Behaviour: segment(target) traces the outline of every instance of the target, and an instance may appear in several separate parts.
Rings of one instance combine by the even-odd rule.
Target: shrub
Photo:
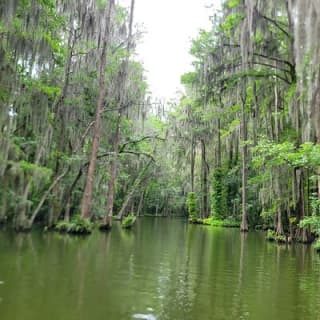
[[[275,241],[278,243],[287,243],[287,239],[285,235],[276,235],[275,237]]]
[[[319,239],[315,242],[314,246],[315,250],[320,253],[320,239]]]
[[[217,227],[236,228],[240,228],[240,222],[233,219],[229,218],[223,220],[217,219],[213,217],[209,217],[211,218],[203,219],[203,224],[204,224]]]
[[[136,220],[136,216],[132,215],[134,214],[129,214],[128,216],[124,218],[121,224],[122,227],[125,228],[130,228],[135,224]]]
[[[277,233],[273,230],[268,228],[266,238],[269,241],[274,241],[278,243],[287,243],[288,241],[287,237],[284,235],[277,235]]]
[[[188,211],[189,217],[189,221],[193,223],[197,221],[198,217],[198,213],[197,202],[196,194],[193,192],[189,192],[188,194],[186,203]]]
[[[213,175],[212,184],[211,205],[211,209],[214,217],[219,220],[223,219],[227,214],[227,192],[224,179],[224,174],[222,169],[217,167],[214,171]]]
[[[316,215],[312,215],[312,216],[305,217],[300,223],[299,226],[303,228],[309,228],[310,226],[311,231],[315,233],[316,235],[320,236],[320,217]]]
[[[93,228],[93,223],[88,219],[84,219],[79,215],[77,215],[72,218],[70,222],[62,221],[57,224],[55,228],[56,230],[60,232],[64,232],[74,234],[89,234],[92,232]]]
[[[276,235],[275,231],[270,229],[268,229],[267,232],[266,239],[269,241],[275,241]]]

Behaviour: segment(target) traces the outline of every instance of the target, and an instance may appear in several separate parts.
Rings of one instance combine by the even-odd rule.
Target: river
[[[224,320],[240,319],[267,320],[296,320],[320,319],[320,257],[308,246],[301,245],[285,246],[265,242],[263,232],[253,232],[243,235],[236,229],[227,229],[189,225],[183,219],[141,218],[131,231],[123,230],[116,225],[110,233],[105,234],[97,231],[88,237],[75,237],[37,231],[27,234],[17,234],[7,231],[0,231],[0,320],[120,320],[124,319],[171,320]]]

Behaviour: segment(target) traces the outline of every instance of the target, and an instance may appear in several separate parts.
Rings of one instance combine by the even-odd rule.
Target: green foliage
[[[288,241],[286,236],[284,235],[276,235],[275,240],[277,243],[286,243]]]
[[[269,241],[274,241],[278,243],[286,243],[287,241],[287,239],[285,235],[277,235],[277,234],[274,230],[268,229],[267,232],[266,239]]]
[[[275,241],[276,234],[274,230],[269,229],[267,230],[266,239],[269,241]]]
[[[186,73],[181,76],[181,81],[180,79],[181,84],[186,85],[194,85],[197,81],[197,74],[194,72],[189,72],[187,73]]]
[[[70,222],[62,221],[58,222],[56,226],[55,227],[56,230],[60,232],[64,232],[72,234],[90,234],[93,230],[93,223],[88,219],[84,219],[79,215],[75,215]]]
[[[316,251],[320,253],[320,239],[318,239],[314,244],[314,248]]]
[[[19,167],[24,171],[29,174],[36,173],[42,176],[49,177],[51,176],[52,172],[53,171],[49,168],[40,166],[30,162],[23,160],[19,162]]]
[[[225,5],[230,9],[237,7],[240,5],[240,1],[238,0],[229,0],[225,2]]]
[[[310,228],[312,232],[313,232],[319,236],[320,236],[320,216],[314,215],[306,217],[301,221],[300,220],[299,226],[303,228]]]
[[[189,192],[188,194],[186,203],[189,216],[189,221],[193,222],[197,220],[199,217],[199,213],[197,205],[197,198],[195,193],[193,192]]]
[[[235,119],[229,123],[227,129],[222,129],[220,130],[221,134],[221,138],[227,137],[228,136],[234,132],[234,131],[239,129],[240,124],[240,120],[239,119]]]
[[[197,38],[192,40],[192,46],[190,50],[190,54],[199,59],[203,58],[211,49],[213,46],[213,40],[211,32],[206,31],[201,29]]]
[[[229,14],[221,25],[221,29],[223,33],[224,32],[229,36],[231,36],[231,32],[236,28],[245,17],[243,14],[239,13],[231,13],[233,14]]]
[[[225,176],[222,169],[217,167],[214,171],[213,175],[212,184],[211,206],[213,217],[216,219],[223,219],[227,214],[228,209],[227,208],[227,193],[224,176]]]
[[[309,142],[304,143],[298,148],[291,142],[287,141],[280,143],[276,143],[269,141],[265,140],[261,140],[258,145],[252,150],[256,153],[252,161],[255,167],[258,168],[264,165],[271,167],[272,166],[289,165],[294,167],[317,168],[320,164],[320,145]]]
[[[261,31],[257,31],[254,36],[254,42],[258,45],[263,45],[264,41],[264,36],[262,32]]]
[[[319,199],[317,194],[313,194],[310,198],[310,204],[312,212],[312,215],[320,218],[320,199]],[[315,178],[315,180],[318,180],[320,178],[317,176],[313,176],[309,178],[312,182],[313,178]]]
[[[98,68],[101,51],[98,47],[97,38],[102,39],[105,22],[102,18],[107,0],[78,3],[76,10],[73,1],[66,1],[62,8],[56,0],[20,0],[13,3],[6,1],[0,5],[0,171],[1,178],[0,197],[0,212],[7,212],[10,219],[15,221],[20,212],[28,218],[35,212],[39,212],[36,221],[43,223],[54,221],[64,211],[65,199],[68,198],[71,212],[79,211],[88,161],[92,145],[92,135],[99,88]],[[149,113],[146,108],[141,112],[147,87],[145,81],[143,64],[134,59],[135,42],[133,38],[129,51],[126,45],[127,41],[128,9],[117,4],[114,8],[111,17],[112,30],[109,43],[106,82],[109,89],[105,107],[108,111],[108,117],[105,112],[102,117],[99,155],[111,153],[118,113],[120,94],[120,88],[126,87],[125,97],[127,116],[122,117],[120,143],[128,141],[130,136],[140,136],[145,134],[141,129],[142,112],[146,124]],[[141,144],[131,145],[133,154],[118,157],[119,180],[125,180],[127,188],[135,174],[135,170],[142,165],[146,155],[154,150],[154,141],[142,141]],[[112,158],[108,155],[98,158],[94,181],[92,211],[96,217],[105,213],[106,197],[101,197],[101,189],[107,190],[108,173],[106,173],[106,162]],[[75,218],[69,223],[60,222],[58,226],[61,230],[79,233],[91,228],[85,221]],[[115,203],[122,203],[125,183],[116,185],[116,191],[121,190],[116,196]],[[153,136],[156,127],[149,121],[148,135]],[[85,15],[77,14],[89,10],[92,18],[89,23]],[[125,72],[127,77],[125,86],[119,86]],[[163,129],[159,135],[165,136],[165,126],[162,122]],[[127,71],[124,61],[129,59]],[[8,17],[3,16],[6,12],[11,12]],[[38,204],[42,207],[35,211]],[[146,153],[139,158],[141,152]]]
[[[211,218],[204,219],[202,220],[203,224],[212,226],[217,227],[236,228],[240,228],[240,222],[232,218],[221,219],[217,219],[214,217],[209,217]]]
[[[130,228],[134,225],[136,221],[136,217],[135,215],[131,213],[132,214],[130,214],[123,219],[121,224],[122,228],[126,228],[126,229]]]

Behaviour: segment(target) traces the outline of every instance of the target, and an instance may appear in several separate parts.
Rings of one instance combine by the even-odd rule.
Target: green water
[[[187,225],[183,220],[146,218],[140,220],[131,232],[115,227],[110,234],[95,233],[87,238],[78,238],[48,233],[15,234],[8,232],[0,232],[0,320],[94,320],[147,319],[154,320],[243,319],[302,320],[320,319],[320,258],[310,247],[298,245],[289,247],[276,245],[265,242],[263,233],[252,233],[240,236],[239,230]]]

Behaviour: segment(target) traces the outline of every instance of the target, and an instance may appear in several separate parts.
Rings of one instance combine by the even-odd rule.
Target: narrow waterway
[[[278,246],[265,241],[263,233],[257,232],[241,235],[238,230],[189,225],[183,220],[142,218],[131,232],[116,227],[108,234],[97,232],[86,238],[65,236],[53,233],[34,232],[29,234],[17,234],[6,231],[0,231],[0,320],[86,320],[157,319],[161,320],[248,319],[261,320],[266,319],[297,320],[320,319],[320,258],[309,246]]]

